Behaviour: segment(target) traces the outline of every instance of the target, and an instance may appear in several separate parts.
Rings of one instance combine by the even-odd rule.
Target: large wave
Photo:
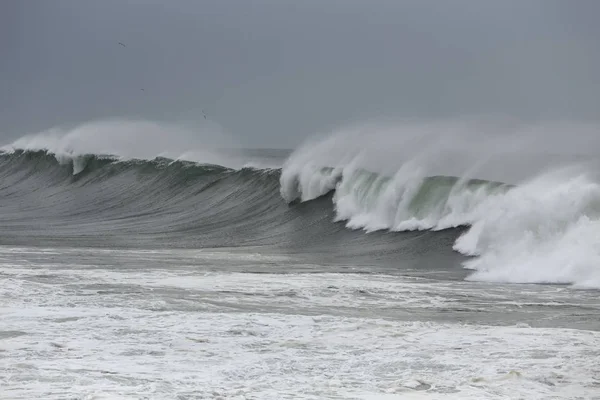
[[[259,246],[262,252],[277,249],[287,254],[315,255],[320,263],[384,265],[413,270],[422,268],[451,269],[456,259],[449,255],[452,250],[470,257],[461,259],[472,280],[523,283],[561,283],[600,288],[600,184],[589,158],[571,152],[556,158],[557,150],[570,148],[556,139],[539,142],[539,129],[526,128],[531,134],[508,135],[508,139],[485,131],[477,142],[473,126],[429,124],[387,127],[365,126],[335,133],[323,139],[310,141],[283,160],[281,152],[256,152],[249,158],[240,151],[223,150],[227,144],[203,141],[186,146],[188,133],[167,140],[163,137],[178,130],[158,123],[110,122],[86,124],[71,130],[47,132],[25,137],[5,147],[0,155],[0,243],[105,246],[169,246],[201,248]],[[384,232],[406,232],[393,236]],[[589,141],[585,149],[594,148]]]
[[[281,175],[281,195],[287,201],[309,201],[334,190],[333,202],[336,220],[344,221],[350,229],[402,231],[419,230],[437,231],[462,226],[470,228],[456,240],[453,248],[463,254],[476,257],[465,262],[465,267],[476,271],[467,278],[473,280],[524,283],[561,283],[600,288],[600,184],[586,163],[578,162],[584,158],[569,154],[560,161],[550,156],[547,148],[537,152],[538,160],[546,161],[533,168],[535,154],[531,148],[515,149],[498,148],[498,140],[492,145],[479,143],[475,152],[472,148],[462,148],[464,157],[458,156],[460,151],[448,158],[447,141],[434,141],[432,146],[422,148],[420,154],[396,137],[386,141],[389,131],[382,137],[354,132],[350,134],[335,134],[323,141],[310,144],[300,149],[287,160]],[[483,166],[495,157],[500,158],[500,169],[497,164],[491,171],[502,174],[514,166],[507,156],[526,158],[530,163],[528,172],[522,171],[523,178],[510,184],[490,180],[472,179],[471,175],[485,170]],[[369,172],[364,165],[376,166],[390,166],[389,151],[396,155],[391,164],[392,173],[385,174]],[[462,170],[461,178],[431,174],[444,169]],[[481,151],[485,144],[489,152]],[[322,164],[334,166],[323,169]]]

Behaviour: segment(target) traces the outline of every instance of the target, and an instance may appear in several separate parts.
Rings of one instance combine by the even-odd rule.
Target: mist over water
[[[286,164],[312,163],[333,166],[357,166],[376,173],[391,176],[406,164],[411,163],[427,174],[477,178],[508,183],[516,183],[549,170],[563,166],[586,165],[592,173],[594,168],[587,163],[598,163],[597,150],[600,146],[599,125],[592,123],[572,123],[564,122],[529,124],[507,119],[489,118],[454,119],[429,122],[409,121],[358,124],[340,128],[329,134],[316,135],[295,151]]]

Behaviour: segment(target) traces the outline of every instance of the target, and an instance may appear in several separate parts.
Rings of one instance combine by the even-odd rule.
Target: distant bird
[[[144,91],[146,90],[142,88],[139,90]]]
[[[118,42],[118,44],[124,47],[126,47],[126,45],[121,42]]]
[[[207,119],[206,115],[203,109],[202,111],[204,119]]]

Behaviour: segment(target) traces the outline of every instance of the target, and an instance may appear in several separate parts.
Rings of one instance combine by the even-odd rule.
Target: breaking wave
[[[396,173],[385,175],[368,172],[362,165],[386,155],[387,148],[370,149],[362,147],[371,140],[358,141],[360,150],[349,151],[335,160],[336,167],[322,168],[323,156],[330,157],[332,146],[344,144],[336,135],[327,140],[302,148],[287,160],[281,175],[281,195],[287,201],[311,201],[331,191],[335,192],[332,198],[336,221],[345,221],[346,227],[371,232],[382,230],[397,232],[419,230],[440,231],[463,226],[469,228],[454,242],[453,249],[472,258],[464,262],[465,268],[475,271],[466,279],[495,282],[572,284],[583,287],[600,287],[600,183],[582,164],[548,168],[514,184],[470,178],[466,168],[462,178],[429,174],[433,164],[439,160],[439,154],[428,157],[407,156],[396,159]]]

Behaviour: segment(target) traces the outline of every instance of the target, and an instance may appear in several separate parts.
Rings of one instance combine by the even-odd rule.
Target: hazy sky
[[[600,120],[600,1],[572,0],[361,0],[1,0],[0,7],[0,129],[3,141],[54,126],[113,117],[126,117],[173,121],[202,120],[201,112],[249,145],[265,147],[288,147],[298,144],[305,136],[352,121],[390,117],[431,119],[488,113],[498,113],[531,120],[563,119]]]

